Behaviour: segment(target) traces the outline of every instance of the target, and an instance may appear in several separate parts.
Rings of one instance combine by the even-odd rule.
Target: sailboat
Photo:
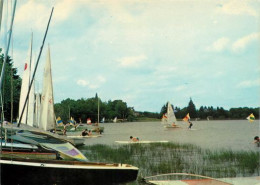
[[[250,122],[253,122],[255,119],[255,117],[252,112],[246,119]]]
[[[183,121],[187,121],[186,122],[190,120],[189,112],[183,119]]]
[[[31,91],[30,91],[28,103],[26,105],[23,115],[23,117],[22,114],[23,107],[25,103],[27,93],[29,89],[30,80],[31,78],[30,73],[31,75],[32,56],[32,46],[33,38],[31,35],[31,39],[29,47],[28,54],[24,67],[24,71],[22,79],[22,83],[21,88],[19,106],[19,116],[20,118],[22,115],[21,121],[21,123],[27,124],[28,125],[33,126],[34,118],[33,108],[34,106],[34,87],[32,87]],[[30,103],[30,107],[29,105]]]
[[[45,131],[53,129],[56,125],[54,109],[53,87],[52,82],[51,63],[50,53],[50,49],[48,46],[47,58],[44,70],[43,85],[41,100],[41,108],[40,117],[39,128]]]
[[[181,127],[177,124],[177,120],[175,116],[174,111],[171,104],[169,103],[171,102],[168,102],[167,111],[166,115],[167,119],[166,123],[165,128],[177,128]]]
[[[117,117],[115,117],[113,121],[115,124],[117,121]]]

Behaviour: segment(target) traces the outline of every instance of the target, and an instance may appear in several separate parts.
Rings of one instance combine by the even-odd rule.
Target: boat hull
[[[22,185],[23,184],[75,184],[73,185],[81,184],[116,184],[128,182],[136,180],[138,172],[138,168],[128,165],[113,164],[99,163],[90,163],[66,161],[52,161],[54,162],[46,161],[35,161],[31,160],[31,162],[26,160],[14,161],[2,159],[0,160],[1,172],[1,184],[3,185],[18,184]],[[10,178],[14,175],[15,173],[15,178]]]

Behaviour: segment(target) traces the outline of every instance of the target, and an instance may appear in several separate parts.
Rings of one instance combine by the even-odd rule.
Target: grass
[[[167,173],[190,173],[213,177],[214,178],[234,177],[241,176],[260,176],[259,165],[259,159],[260,157],[259,152],[249,151],[240,151],[224,150],[224,149],[216,151],[206,150],[194,145],[189,144],[167,143],[155,143],[153,144],[110,145],[103,145],[99,144],[95,145],[81,147],[80,150],[87,156],[90,161],[117,163],[127,163],[139,167],[139,180],[143,177]]]

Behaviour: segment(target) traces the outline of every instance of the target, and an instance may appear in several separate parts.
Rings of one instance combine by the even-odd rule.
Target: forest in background
[[[98,108],[99,103],[99,114],[101,120],[104,116],[107,121],[110,121],[116,117],[122,121],[127,121],[150,120],[156,120],[161,119],[162,115],[166,113],[167,107],[167,102],[162,106],[160,112],[137,111],[132,107],[127,106],[127,103],[122,100],[116,100],[102,101],[97,94],[91,98],[83,98],[76,100],[68,98],[54,105],[55,109],[55,113],[57,117],[61,117],[62,120],[67,121],[72,117],[78,122],[83,121],[81,122],[85,123],[87,118],[91,118],[92,122],[97,122]],[[255,108],[242,107],[236,108],[230,108],[229,110],[225,110],[223,107],[203,106],[197,109],[195,105],[191,98],[188,103],[187,107],[181,108],[173,104],[175,113],[177,119],[182,119],[189,112],[191,119],[207,119],[207,118],[220,120],[225,119],[245,119],[249,114],[253,113],[256,119],[259,119],[259,107]],[[3,84],[2,95],[4,115],[5,119],[9,121],[11,120],[16,121],[18,114],[19,100],[20,96],[21,82],[22,82],[21,78],[17,73],[17,68],[14,68],[12,59],[8,57],[5,73],[4,83]],[[0,47],[0,67],[2,67],[4,56]]]

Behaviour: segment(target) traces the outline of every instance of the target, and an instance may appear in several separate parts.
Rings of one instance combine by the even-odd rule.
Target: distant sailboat
[[[63,122],[59,116],[56,120],[57,127],[58,126],[64,126]]]
[[[174,111],[171,104],[170,103],[169,101],[168,103],[167,110],[166,117],[167,115],[167,119],[166,126],[164,127],[169,128],[179,128],[178,123],[177,125],[177,120],[175,116]]]
[[[255,119],[255,117],[252,112],[246,119],[250,122],[253,122]]]
[[[105,117],[103,117],[101,121],[101,123],[105,123]]]
[[[87,124],[89,125],[93,124],[91,122],[91,119],[89,117],[87,120]]]
[[[44,130],[46,131],[55,128],[56,119],[55,118],[54,107],[53,88],[52,81],[51,62],[50,53],[50,49],[48,46],[47,58],[44,71],[43,84],[42,94],[41,99],[41,104],[40,119],[39,128]]]
[[[186,122],[190,120],[189,112],[183,119],[183,121],[187,121]]]
[[[115,124],[117,121],[117,117],[115,117],[113,121]]]

